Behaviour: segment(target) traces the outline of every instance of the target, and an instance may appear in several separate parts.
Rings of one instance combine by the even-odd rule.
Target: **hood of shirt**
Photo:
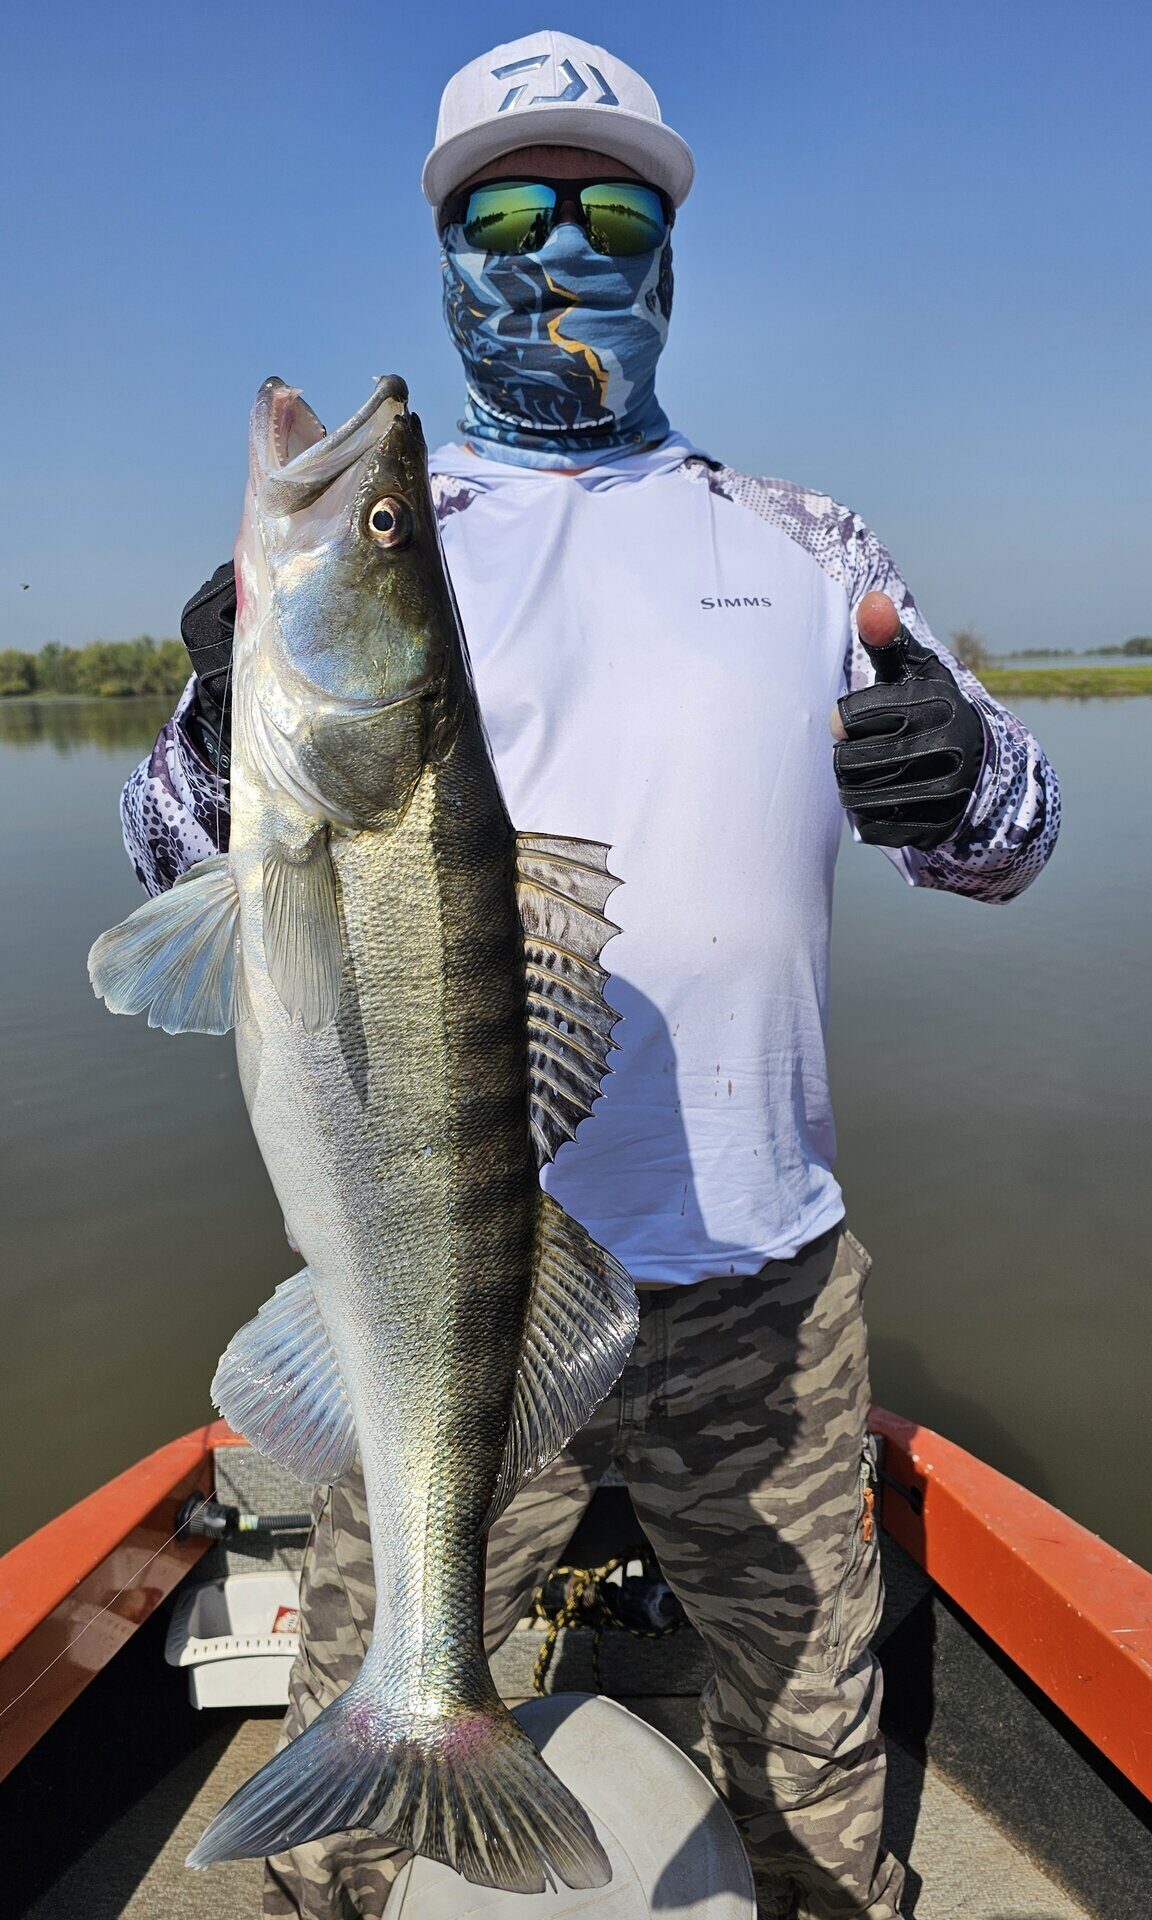
[[[675,430],[653,446],[636,452],[616,454],[582,471],[555,471],[509,464],[449,441],[428,456],[431,473],[465,480],[477,491],[522,488],[536,489],[543,485],[576,485],[589,492],[601,492],[677,470],[689,457],[709,458],[702,449]]]

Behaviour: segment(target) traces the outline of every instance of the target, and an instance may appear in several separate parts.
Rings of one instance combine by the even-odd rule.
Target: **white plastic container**
[[[165,1654],[168,1664],[188,1669],[191,1703],[198,1708],[287,1704],[289,1671],[299,1647],[299,1582],[296,1573],[280,1569],[232,1574],[222,1581],[194,1585],[179,1597],[167,1634]]]
[[[612,1880],[601,1888],[573,1891],[562,1884],[538,1895],[506,1892],[469,1883],[445,1866],[418,1856],[397,1875],[392,1895],[407,1920],[656,1920],[755,1920],[757,1905],[750,1864],[731,1815],[699,1768],[664,1736],[612,1699],[578,1694],[558,1694],[530,1700],[513,1711],[550,1766],[586,1809],[612,1865]]]

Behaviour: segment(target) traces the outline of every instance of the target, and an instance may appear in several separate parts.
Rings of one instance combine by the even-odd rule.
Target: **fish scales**
[[[258,1068],[245,1061],[246,1022],[240,1029],[241,1069],[255,1129],[294,1238],[309,1264],[354,1405],[376,1395],[383,1418],[357,1422],[367,1484],[385,1494],[373,1539],[379,1590],[391,1596],[388,1657],[392,1670],[422,1694],[430,1683],[419,1659],[397,1659],[396,1638],[406,1632],[420,1649],[432,1607],[445,1614],[435,1636],[473,1676],[479,1659],[476,1605],[463,1605],[456,1587],[477,1577],[474,1547],[491,1503],[506,1438],[513,1378],[533,1272],[535,1166],[525,1125],[527,1062],[521,938],[512,885],[514,843],[474,729],[460,736],[444,768],[426,771],[400,826],[391,835],[337,838],[332,847],[360,1021],[374,1036],[364,1105],[345,1074],[336,1030],[308,1036],[274,1003],[262,1019]],[[437,1526],[427,1539],[424,1518],[430,1512]]]
[[[166,1031],[236,1031],[239,1066],[253,1127],[294,1241],[308,1262],[235,1337],[218,1368],[213,1396],[240,1432],[307,1480],[335,1480],[362,1457],[379,1594],[373,1641],[354,1684],[230,1800],[193,1852],[192,1864],[272,1852],[345,1827],[368,1826],[483,1883],[520,1891],[603,1885],[609,1864],[586,1816],[499,1701],[482,1649],[482,1538],[495,1513],[568,1439],[619,1374],[636,1329],[635,1296],[626,1275],[539,1189],[538,1166],[587,1114],[606,1066],[612,1015],[600,997],[604,902],[614,883],[596,844],[513,833],[492,767],[436,534],[419,425],[393,379],[344,427],[328,437],[293,388],[267,381],[253,411],[249,492],[237,557],[241,596],[235,660],[231,845],[96,942],[89,962],[94,986],[115,1012],[143,1011]]]

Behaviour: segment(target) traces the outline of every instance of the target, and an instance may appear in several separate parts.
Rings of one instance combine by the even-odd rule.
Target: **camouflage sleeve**
[[[200,758],[182,722],[192,703],[195,681],[190,679],[172,717],[161,730],[149,757],[136,768],[123,789],[120,806],[124,843],[139,880],[151,896],[169,889],[178,876],[199,861],[228,848],[230,823],[228,784]]]
[[[951,840],[932,850],[882,849],[913,885],[944,890],[991,903],[1006,903],[1020,894],[1040,872],[1053,851],[1060,823],[1060,796],[1056,774],[1033,735],[1016,716],[992,697],[973,673],[936,639],[885,547],[858,520],[850,595],[853,608],[868,591],[884,591],[894,601],[908,630],[942,659],[979,713],[985,730],[985,764],[963,822]],[[874,683],[874,670],[857,635],[854,620],[844,672],[850,692]]]

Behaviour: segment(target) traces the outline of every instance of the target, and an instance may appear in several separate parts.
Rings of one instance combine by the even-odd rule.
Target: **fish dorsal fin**
[[[325,835],[319,834],[301,855],[273,844],[263,858],[264,947],[268,973],[288,1014],[301,1022],[307,1031],[317,1031],[335,1022],[339,1006],[342,965],[342,948],[336,878]]]
[[[345,1476],[354,1462],[357,1439],[340,1366],[317,1303],[308,1268],[283,1282],[250,1322],[237,1331],[220,1361],[210,1389],[213,1402],[231,1425],[264,1455],[277,1461],[303,1482],[329,1484]]]
[[[508,1443],[491,1515],[493,1521],[520,1489],[554,1459],[611,1390],[622,1371],[637,1335],[638,1313],[635,1288],[628,1274],[550,1195],[541,1192],[535,1255],[536,1269],[516,1383]]]
[[[591,1110],[608,1067],[612,1028],[619,1017],[606,1001],[603,989],[608,976],[598,960],[604,944],[620,929],[603,915],[604,902],[619,883],[606,867],[607,847],[600,843],[529,834],[517,835],[517,894],[523,929],[528,992],[531,1129],[539,1163],[549,1161]]]
[[[238,947],[239,898],[226,853],[201,862],[179,877],[169,890],[149,900],[95,941],[87,961],[93,990],[114,1013],[134,1014],[148,1009],[148,1025],[172,1033],[194,1032],[223,1034],[241,1017],[241,986]]]

